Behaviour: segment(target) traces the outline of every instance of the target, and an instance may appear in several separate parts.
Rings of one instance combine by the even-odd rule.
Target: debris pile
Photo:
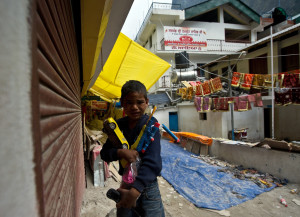
[[[252,181],[257,185],[262,188],[267,188],[272,187],[274,183],[277,187],[280,187],[287,184],[289,180],[285,179],[280,179],[268,173],[262,173],[258,171],[253,168],[246,168],[242,167],[244,166],[231,164],[225,161],[220,160],[215,157],[208,156],[202,155],[198,156],[194,155],[191,155],[191,157],[197,158],[211,165],[222,167],[223,168],[218,169],[218,172],[223,172],[225,173],[232,174],[234,178],[237,178],[243,180],[247,179]]]

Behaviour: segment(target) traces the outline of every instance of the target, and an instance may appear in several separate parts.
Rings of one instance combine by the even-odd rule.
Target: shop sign
[[[206,30],[201,28],[178,27],[171,27],[165,26],[164,29],[164,40],[165,50],[170,50],[201,51],[207,51],[207,47]]]
[[[106,101],[93,101],[95,100],[91,101],[91,109],[94,110],[107,110],[107,108],[108,106]]]

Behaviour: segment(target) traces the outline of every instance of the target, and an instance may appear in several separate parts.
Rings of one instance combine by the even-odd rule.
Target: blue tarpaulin
[[[198,207],[219,210],[226,209],[252,199],[264,192],[269,191],[275,187],[275,185],[269,188],[261,188],[253,182],[249,180],[241,180],[233,177],[233,174],[230,174],[217,171],[223,167],[211,165],[197,158],[191,157],[191,153],[185,150],[181,147],[162,139],[161,144],[162,148],[161,153],[163,163],[162,176],[173,186],[175,190],[188,200]]]

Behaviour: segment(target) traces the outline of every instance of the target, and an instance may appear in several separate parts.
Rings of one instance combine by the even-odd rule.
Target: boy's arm
[[[161,133],[157,132],[154,137],[154,141],[150,143],[144,154],[142,156],[142,163],[138,171],[138,174],[134,183],[132,187],[136,189],[140,192],[142,192],[146,186],[155,180],[160,174],[162,167],[161,151],[160,138],[160,134]]]
[[[110,141],[109,140],[108,138],[106,142],[103,146],[100,152],[101,158],[103,160],[107,162],[117,161],[119,159],[118,156],[117,152],[118,150],[117,148],[113,148],[113,147]]]

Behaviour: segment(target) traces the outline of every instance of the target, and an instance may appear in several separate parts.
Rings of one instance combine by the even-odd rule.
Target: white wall
[[[13,0],[2,0],[0,3],[0,55],[0,94],[1,99],[0,114],[0,124],[1,128],[0,133],[1,142],[0,161],[0,172],[1,176],[0,181],[0,217],[14,217],[27,216],[33,217],[38,216],[38,212],[36,196],[34,167],[33,158],[33,145],[31,127],[31,108],[30,101],[31,76],[30,41],[31,31],[28,23],[29,5],[31,1],[25,0],[21,1]]]
[[[184,102],[178,105],[178,115],[179,129],[180,131],[191,132],[210,137],[219,138],[228,138],[228,133],[231,129],[231,115],[230,111],[224,112],[207,112],[207,120],[200,120],[200,116],[195,107],[193,103],[189,102]],[[234,112],[233,116],[234,118],[234,128],[249,128],[247,131],[249,140],[258,141],[263,140],[264,136],[263,108],[253,107],[252,105],[252,110],[247,111],[243,112]],[[167,116],[167,114],[162,114],[162,116]]]
[[[177,108],[175,107],[169,107],[171,108],[161,109],[156,111],[154,115],[154,116],[158,121],[161,124],[163,124],[169,128],[170,128],[169,123],[169,112],[178,112]]]
[[[289,105],[287,106],[277,106],[275,107],[274,116],[275,114],[274,120],[275,118],[274,125],[274,130],[275,138],[280,140],[284,139],[300,141],[300,112],[299,105]]]
[[[182,26],[186,27],[197,28],[202,28],[206,29],[207,37],[207,39],[224,40],[225,40],[225,29],[247,30],[249,30],[252,28],[250,26],[237,24],[219,23],[204,22],[192,21],[184,21],[182,25]]]
[[[252,105],[252,109],[248,111],[240,112],[235,112],[233,113],[234,121],[234,127],[235,129],[248,128],[247,131],[247,138],[252,141],[260,141],[265,138],[264,137],[264,112],[262,107],[253,107],[253,103],[251,103]],[[224,128],[224,131],[228,132],[232,129],[231,124],[231,117],[230,112],[227,112],[227,126],[226,131]]]

